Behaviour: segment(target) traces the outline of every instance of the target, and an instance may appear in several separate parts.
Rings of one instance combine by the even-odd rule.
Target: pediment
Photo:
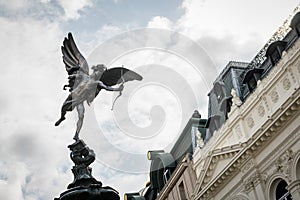
[[[213,150],[210,154],[206,159],[205,163],[204,163],[202,171],[199,177],[200,182],[199,180],[200,185],[199,190],[200,190],[212,180],[220,174],[221,174],[224,169],[228,166],[233,159],[236,154],[242,149],[239,145],[235,145],[233,146],[227,147],[219,149]]]

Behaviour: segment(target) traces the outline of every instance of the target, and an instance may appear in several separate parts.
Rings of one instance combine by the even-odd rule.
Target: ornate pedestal
[[[62,193],[59,198],[54,198],[54,200],[119,200],[120,198],[117,191],[110,187],[109,186],[103,187],[101,182],[96,180],[92,175],[92,170],[89,166],[95,159],[95,154],[93,150],[89,149],[86,145],[82,140],[79,140],[74,143],[68,146],[71,151],[70,155],[71,159],[75,164],[73,167],[72,171],[74,175],[74,181],[67,186],[68,190]]]

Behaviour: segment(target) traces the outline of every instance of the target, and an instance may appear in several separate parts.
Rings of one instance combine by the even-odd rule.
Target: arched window
[[[291,196],[289,192],[286,188],[287,187],[287,183],[283,180],[281,180],[278,184],[276,190],[276,200],[291,200]]]
[[[280,41],[276,41],[272,43],[271,43],[266,52],[266,57],[269,58],[273,66],[281,59],[283,51],[286,49],[287,43],[287,42],[279,40]]]
[[[286,190],[287,185],[286,181],[280,178],[278,178],[272,183],[270,197],[271,200],[292,200],[291,195],[287,189]]]
[[[300,35],[300,12],[298,12],[293,18],[290,25],[293,30],[295,30],[298,36]]]
[[[251,69],[247,71],[245,75],[242,83],[247,85],[248,88],[250,92],[254,91],[257,85],[258,80],[260,80],[261,74],[262,74],[264,70],[260,68],[253,68],[255,69]]]
[[[218,103],[222,102],[221,101],[225,96],[224,88],[225,86],[223,82],[221,81],[219,81],[215,83],[214,86],[213,90],[214,90]]]
[[[297,162],[296,169],[296,178],[299,179],[300,179],[300,157]]]

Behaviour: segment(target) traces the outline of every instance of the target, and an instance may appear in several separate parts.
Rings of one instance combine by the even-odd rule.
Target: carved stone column
[[[291,195],[293,200],[299,200],[300,198],[300,180],[297,180],[293,182],[287,186],[287,188]]]

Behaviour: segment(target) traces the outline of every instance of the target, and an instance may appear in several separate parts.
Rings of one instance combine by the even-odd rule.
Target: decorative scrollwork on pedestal
[[[92,175],[92,169],[88,166],[95,161],[95,154],[93,150],[89,149],[86,145],[82,140],[78,140],[73,144],[68,146],[68,147],[71,151],[70,155],[71,159],[75,164],[73,167],[72,171],[74,175],[74,179],[73,183],[69,184],[68,189],[78,186],[88,186],[92,184],[98,184],[102,187],[102,183],[96,180]]]
[[[92,169],[88,166],[95,161],[95,155],[94,151],[87,147],[83,140],[78,140],[67,147],[71,150],[70,156],[75,165],[72,169],[74,176],[74,181],[67,186],[68,190],[62,193],[59,198],[54,198],[54,200],[77,200],[81,199],[88,200],[120,200],[118,192],[109,186],[103,187],[101,182],[96,180],[92,175]]]

